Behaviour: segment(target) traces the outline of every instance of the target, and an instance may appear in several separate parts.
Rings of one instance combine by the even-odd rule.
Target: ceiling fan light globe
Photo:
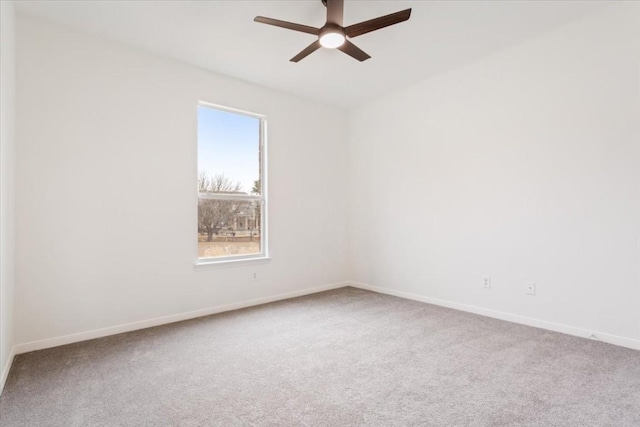
[[[343,45],[346,39],[344,35],[337,32],[327,32],[321,35],[319,39],[320,43],[323,47],[332,49],[337,48]]]

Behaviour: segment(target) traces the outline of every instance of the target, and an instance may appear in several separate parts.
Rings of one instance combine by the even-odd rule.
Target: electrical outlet
[[[535,296],[536,294],[536,284],[534,283],[529,283],[527,286],[526,294]]]
[[[258,280],[258,276],[256,272],[252,272],[251,274],[251,278],[253,281],[257,281]]]
[[[485,289],[490,289],[491,287],[491,277],[489,276],[485,277],[484,276],[483,287]]]

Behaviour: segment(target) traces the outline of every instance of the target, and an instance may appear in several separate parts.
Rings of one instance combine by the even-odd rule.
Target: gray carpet
[[[4,426],[449,426],[640,426],[640,352],[411,301],[350,288],[343,289],[17,356],[0,402],[0,424]]]

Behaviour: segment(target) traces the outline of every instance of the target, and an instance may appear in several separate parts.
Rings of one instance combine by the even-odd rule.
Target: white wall
[[[264,297],[340,282],[347,277],[346,196],[346,120],[341,111],[138,51],[20,15],[18,22],[18,208],[16,339],[20,344]],[[196,191],[196,106],[201,100],[268,115],[270,206],[270,263],[250,266],[195,270]],[[250,280],[253,271],[258,272],[258,281]]]
[[[640,66],[640,4],[629,2],[611,7],[518,46],[493,55],[356,109],[350,119],[351,205],[352,230],[350,251],[353,262],[352,277],[359,282],[464,308],[535,324],[563,326],[610,335],[608,339],[636,347],[640,338],[639,238],[640,234]],[[537,297],[525,296],[525,285],[530,281],[537,282]],[[482,289],[483,277],[490,274],[494,282],[491,290]]]
[[[14,175],[15,171],[15,30],[14,21],[15,17],[13,3],[2,1],[0,5],[0,393],[3,387],[11,360],[14,341],[14,330],[13,314],[15,267],[15,199],[14,193],[15,185]]]

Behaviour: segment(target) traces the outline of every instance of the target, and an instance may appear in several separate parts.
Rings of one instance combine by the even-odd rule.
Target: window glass
[[[251,258],[265,255],[264,240],[264,208],[266,204],[263,194],[264,120],[261,116],[213,106],[200,104],[198,111],[198,258],[202,260],[213,260],[223,258]]]

